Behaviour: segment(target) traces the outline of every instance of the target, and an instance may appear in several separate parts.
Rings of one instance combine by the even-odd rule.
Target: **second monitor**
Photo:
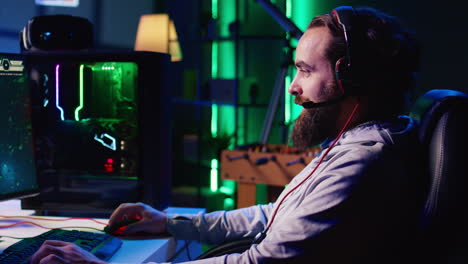
[[[0,120],[1,124],[0,135],[0,200],[19,198],[32,195],[37,194],[38,190],[35,165],[32,130],[30,90],[28,84],[28,78],[24,68],[24,56],[16,54],[0,54]]]

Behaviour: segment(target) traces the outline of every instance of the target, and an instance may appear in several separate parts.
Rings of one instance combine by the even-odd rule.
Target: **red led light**
[[[114,160],[112,158],[108,158],[106,163],[104,164],[104,168],[106,172],[113,172],[114,170]]]

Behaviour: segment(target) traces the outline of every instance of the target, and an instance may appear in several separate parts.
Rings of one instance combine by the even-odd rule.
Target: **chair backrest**
[[[423,148],[422,155],[426,155],[428,167],[423,169],[427,169],[429,180],[428,193],[423,213],[422,226],[422,241],[425,263],[468,263],[468,157],[467,153],[468,149],[468,95],[459,91],[449,90],[431,90],[419,98],[412,109],[410,114],[419,124],[418,136]]]

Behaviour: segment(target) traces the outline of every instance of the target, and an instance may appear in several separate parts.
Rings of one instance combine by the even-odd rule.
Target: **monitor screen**
[[[37,193],[38,189],[32,140],[31,99],[27,76],[24,69],[24,61],[22,56],[14,54],[0,54],[0,120],[1,124],[0,135],[0,200],[29,196]]]

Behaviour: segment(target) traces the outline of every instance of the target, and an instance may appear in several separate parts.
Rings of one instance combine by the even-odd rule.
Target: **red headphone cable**
[[[354,107],[354,108],[351,114],[348,118],[345,124],[335,139],[330,146],[321,157],[319,161],[312,171],[298,184],[286,193],[280,201],[275,209],[273,213],[270,221],[265,230],[256,235],[255,239],[254,239],[253,243],[256,244],[260,243],[265,237],[267,232],[271,226],[283,201],[293,192],[306,181],[310,178],[317,169],[331,149],[333,148],[339,139],[346,130],[348,127],[357,110],[359,106],[358,102]]]

